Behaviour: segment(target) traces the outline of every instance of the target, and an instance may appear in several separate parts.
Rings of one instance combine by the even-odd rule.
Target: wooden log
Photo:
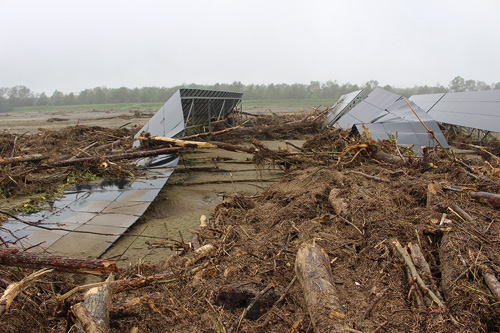
[[[150,285],[154,283],[158,283],[161,281],[162,283],[171,282],[178,280],[178,276],[170,273],[166,273],[164,274],[160,274],[144,277],[117,281],[112,284],[113,293],[117,293],[133,289],[138,289]]]
[[[143,137],[141,136],[137,138],[137,139],[145,141],[151,140],[164,142],[171,145],[179,147],[194,148],[217,148],[217,146],[207,142],[193,141],[164,137],[155,136],[153,137]]]
[[[110,312],[112,297],[111,299],[112,291],[111,282],[114,281],[114,276],[112,272],[105,281],[110,283],[89,290],[84,297],[83,306],[86,311],[83,311],[79,306],[74,313],[80,324],[80,328],[87,332],[84,327],[88,326],[93,328],[97,326],[99,332],[109,332],[110,329],[109,324],[109,312]],[[87,312],[90,317],[87,316]]]
[[[298,250],[295,263],[295,270],[297,278],[302,288],[307,307],[315,332],[342,332],[346,330],[345,317],[338,295],[333,282],[333,277],[330,268],[330,262],[325,251],[313,241],[312,243],[303,243]]]
[[[107,160],[111,161],[115,160],[132,159],[155,156],[166,154],[176,154],[183,151],[185,149],[181,147],[168,147],[170,148],[165,148],[147,151],[143,151],[127,153],[114,154],[110,155],[100,156],[81,158],[71,159],[52,163],[41,166],[43,168],[50,168],[70,166]]]
[[[500,207],[500,195],[487,192],[470,192],[470,196],[475,199],[479,201],[488,203],[496,207]]]
[[[382,160],[389,163],[396,164],[407,163],[409,159],[405,158],[401,159],[400,157],[390,154],[380,150],[378,150],[373,156],[374,158]]]
[[[455,212],[461,216],[461,217],[469,222],[473,223],[474,222],[474,218],[457,205],[453,205],[452,207]]]
[[[446,307],[441,299],[437,297],[437,296],[426,284],[421,277],[416,268],[412,260],[408,254],[397,240],[393,242],[396,249],[402,256],[411,274],[412,278],[416,281],[418,285],[421,289],[424,294],[429,296],[441,309],[446,309]]]
[[[437,287],[436,281],[433,279],[430,267],[422,253],[420,247],[416,244],[409,243],[408,246],[410,250],[410,254],[411,258],[424,282],[431,290],[435,291],[436,296],[442,301],[443,301],[441,296]],[[427,306],[431,305],[428,301]]]
[[[190,140],[194,138],[201,137],[210,136],[214,136],[222,134],[236,130],[242,128],[243,125],[238,125],[238,126],[227,128],[219,131],[209,132],[199,133],[192,135],[183,137],[182,139],[185,140]]]
[[[0,156],[0,165],[5,165],[14,164],[31,161],[39,161],[45,159],[49,158],[48,157],[41,154],[31,154],[33,155],[17,156],[18,157],[2,158]]]
[[[257,151],[254,147],[246,147],[220,142],[214,141],[206,142],[190,141],[186,141],[181,139],[177,139],[162,137],[154,136],[156,137],[138,137],[138,139],[143,140],[151,140],[160,141],[172,144],[177,146],[189,148],[217,148],[237,152],[242,152],[246,153],[253,154]]]
[[[345,198],[340,197],[342,190],[334,188],[330,192],[328,199],[328,201],[338,216],[345,217],[348,215],[349,204]]]
[[[194,264],[195,263],[199,260],[203,258],[208,256],[216,250],[215,246],[211,244],[207,244],[203,246],[192,252],[187,256],[185,258],[186,260],[184,266],[187,267]]]
[[[75,331],[79,332],[94,333],[102,333],[107,331],[101,330],[97,323],[83,304],[84,303],[77,303],[71,307],[71,310],[77,319],[79,323],[81,328],[77,328]]]
[[[76,273],[81,273],[97,275],[107,275],[112,272],[116,272],[118,269],[114,262],[107,260],[61,256],[20,251],[16,249],[4,248],[0,248],[0,265],[29,268],[42,268],[46,267],[56,269],[54,270]]]
[[[500,283],[496,277],[494,272],[493,271],[489,266],[485,265],[481,265],[480,267],[482,271],[484,280],[495,297],[496,297],[497,301],[500,301]]]

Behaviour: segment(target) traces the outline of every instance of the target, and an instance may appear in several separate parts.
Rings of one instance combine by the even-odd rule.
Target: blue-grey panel
[[[446,93],[428,112],[436,121],[449,124],[479,129],[489,131],[500,132],[500,90],[488,90],[486,91],[460,92],[452,93]],[[425,95],[411,96],[418,101],[420,99],[426,99]]]
[[[416,153],[421,154],[422,152],[421,146],[434,147],[438,147],[440,142],[444,148],[450,148],[436,121],[423,110],[418,107],[415,103],[411,102],[407,103],[405,99],[401,99],[387,107],[369,122],[363,125],[370,130],[371,137],[374,139],[384,139],[397,138],[398,144],[402,146],[411,146]],[[433,131],[437,139],[439,143],[434,140],[420,121],[424,122],[427,127]],[[355,125],[358,132],[362,133],[363,129],[360,123]]]
[[[326,125],[332,125],[347,112],[353,107],[357,104],[359,97],[363,90],[358,90],[341,96],[337,102],[331,110],[327,114],[326,121]]]
[[[414,95],[408,99],[415,103],[422,109],[426,112],[427,112],[446,94],[444,93],[436,93],[432,94]]]
[[[137,221],[156,197],[174,170],[179,158],[175,155],[174,158],[165,158],[165,163],[160,167],[148,170],[146,177],[132,180],[119,180],[115,181],[107,180],[97,183],[77,186],[66,191],[60,199],[52,203],[51,210],[43,211],[35,214],[19,216],[22,220],[38,223],[46,227],[66,230],[44,230],[34,226],[27,226],[13,219],[9,220],[3,224],[0,234],[3,240],[21,248],[28,248],[33,247],[31,251],[46,251],[65,255],[82,256],[100,256],[124,232]],[[107,234],[114,234],[114,236],[82,233],[77,231],[84,231],[101,232]],[[83,238],[84,242],[76,241]]]
[[[178,89],[170,98],[156,113],[137,133],[135,137],[141,136],[143,132],[148,132],[153,136],[172,137],[180,133],[184,130],[184,117],[182,107],[180,91]],[[135,141],[133,146],[139,146],[139,141]]]
[[[394,103],[402,98],[401,96],[387,91],[380,88],[375,88],[367,97],[346,113],[337,121],[336,126],[342,128],[351,128],[354,124],[363,123],[368,123],[378,115],[382,111]]]

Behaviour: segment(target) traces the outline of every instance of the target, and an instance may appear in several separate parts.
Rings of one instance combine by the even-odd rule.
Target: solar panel
[[[213,123],[218,122],[225,121],[233,114],[233,121],[236,118],[234,113],[236,109],[241,103],[243,93],[233,92],[183,88],[176,91],[170,98],[143,127],[135,134],[135,139],[144,132],[148,132],[153,136],[170,137],[174,137],[182,133],[189,132],[193,133],[207,131]],[[134,147],[139,146],[139,141],[134,141]]]
[[[436,93],[432,94],[414,95],[408,99],[414,102],[422,109],[426,112],[427,112],[446,94],[444,93]]]
[[[358,90],[347,94],[340,96],[339,100],[334,106],[328,113],[326,118],[326,125],[332,125],[347,112],[356,105],[362,90]]]
[[[440,142],[444,148],[450,148],[436,121],[414,103],[409,101],[410,107],[403,98],[389,106],[369,123],[364,124],[370,131],[372,139],[378,139],[383,140],[397,137],[398,145],[405,146],[411,146],[416,153],[422,154],[422,146],[431,147],[438,147]],[[362,133],[364,127],[360,124],[355,125],[359,133]],[[437,140],[428,132],[425,126],[432,130]]]
[[[487,131],[500,132],[500,90],[489,90],[485,91],[461,92],[451,93],[447,93],[441,98],[428,110],[428,114],[433,117],[436,121],[448,124],[473,128]],[[416,95],[411,98],[418,104],[418,100],[432,99],[424,95]]]
[[[375,88],[364,100],[360,101],[357,105],[347,112],[337,121],[336,126],[343,128],[351,128],[354,124],[367,123],[376,117],[379,113],[398,100],[402,98],[401,96],[379,88]]]

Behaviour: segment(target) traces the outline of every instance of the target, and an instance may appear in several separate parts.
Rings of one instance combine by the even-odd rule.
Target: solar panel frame
[[[351,109],[340,118],[335,125],[336,127],[345,128],[351,128],[354,124],[361,123],[368,123],[389,106],[402,98],[401,96],[380,88],[375,88],[365,99],[359,102],[356,106]]]
[[[487,131],[500,132],[500,90],[487,90],[485,91],[459,92],[451,93],[447,93],[428,110],[428,114],[433,117],[436,121],[447,124],[472,128]],[[426,95],[417,95],[410,97],[416,102],[429,99]]]
[[[363,90],[357,90],[341,96],[338,101],[335,105],[327,114],[326,121],[326,125],[332,125],[354,106],[356,105],[357,100],[361,94]]]

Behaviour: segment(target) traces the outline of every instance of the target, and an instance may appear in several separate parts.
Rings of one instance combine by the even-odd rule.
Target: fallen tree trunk
[[[500,207],[500,195],[487,192],[470,192],[470,196],[473,198],[479,200],[477,201],[485,202],[497,207]]]
[[[148,141],[149,140],[165,142],[174,145],[182,147],[191,148],[218,148],[230,151],[238,152],[242,152],[246,153],[253,154],[257,151],[254,147],[245,147],[221,142],[213,141],[207,142],[189,141],[178,139],[163,137],[156,136],[154,137],[139,137],[136,139]]]
[[[62,167],[81,164],[105,160],[111,161],[115,160],[132,159],[155,156],[166,154],[176,154],[181,152],[185,149],[181,147],[173,147],[169,148],[165,148],[147,151],[143,151],[127,153],[123,153],[110,155],[81,158],[72,159],[57,162],[50,164],[43,165],[42,168],[49,168]]]
[[[79,323],[79,328],[85,332],[109,332],[110,328],[109,323],[109,315],[111,304],[112,289],[111,284],[106,284],[102,286],[90,289],[85,295],[83,303],[79,303],[72,307],[72,309]],[[112,272],[107,279],[106,282],[110,282],[114,281],[114,276]]]
[[[217,148],[217,146],[207,142],[193,141],[186,140],[182,139],[178,139],[165,137],[154,136],[152,137],[138,137],[137,139],[145,141],[151,140],[165,142],[165,143],[180,147],[193,148]]]
[[[31,155],[20,156],[8,158],[0,158],[0,165],[4,165],[15,164],[23,162],[32,161],[38,161],[49,158],[40,154],[33,154]]]
[[[327,255],[323,249],[313,242],[311,243],[303,243],[298,250],[295,263],[295,270],[297,278],[302,288],[307,307],[315,332],[341,332],[346,331],[345,318],[339,298],[333,282],[332,274],[330,268],[330,262]]]
[[[97,275],[105,275],[117,271],[117,267],[114,262],[107,260],[69,257],[56,255],[43,254],[20,251],[16,249],[0,248],[0,265],[29,268],[42,268],[46,267],[61,271],[76,273],[81,273]]]

